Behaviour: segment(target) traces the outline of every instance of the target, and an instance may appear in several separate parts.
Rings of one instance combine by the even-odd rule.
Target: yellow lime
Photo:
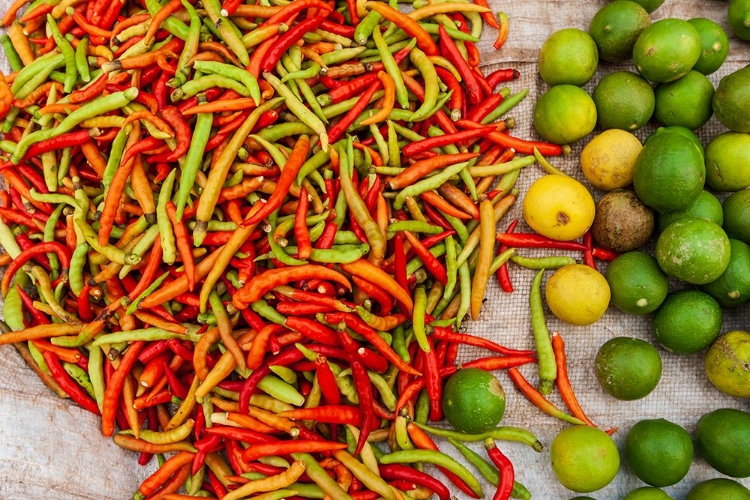
[[[723,28],[712,20],[704,18],[694,18],[687,21],[700,33],[702,45],[702,52],[700,58],[693,68],[694,70],[706,75],[711,74],[718,70],[725,61],[729,51],[729,43],[727,35]]]
[[[642,31],[633,48],[633,61],[639,73],[647,79],[656,82],[666,82],[676,80],[685,74],[693,67],[700,57],[702,49],[701,39],[697,30],[686,21],[672,18],[657,21]]]
[[[595,359],[595,370],[597,379],[603,390],[617,399],[625,401],[630,401],[644,398],[654,390],[660,381],[662,370],[662,362],[658,350],[649,343],[639,339],[626,337],[615,337],[604,343],[600,348]]]
[[[599,320],[606,311],[610,300],[610,288],[605,278],[597,271],[588,266],[580,264],[571,264],[558,269],[548,280],[545,289],[546,302],[552,313],[561,320],[568,323],[581,326],[592,324]]]
[[[750,490],[736,481],[724,478],[714,478],[697,484],[689,492],[685,500],[750,500]]]
[[[545,236],[558,240],[573,240],[580,237],[588,230],[592,223],[595,215],[595,203],[590,193],[583,184],[570,177],[558,175],[547,175],[538,179],[530,186],[525,195],[523,203],[523,216],[528,225],[537,232]]]
[[[604,191],[611,191],[615,189],[626,187],[632,183],[633,172],[637,158],[642,148],[640,141],[632,134],[623,130],[607,130],[593,138],[583,149],[581,153],[581,166],[584,175],[593,186]]]
[[[722,78],[713,97],[713,110],[719,121],[732,131],[745,133],[750,132],[750,98],[750,67],[744,67]]]
[[[744,331],[731,331],[718,338],[707,351],[705,359],[705,369],[708,379],[718,390],[733,397],[750,398],[750,332]]]
[[[740,478],[750,477],[750,414],[741,410],[726,408],[722,408],[703,415],[698,422],[695,434],[697,451],[712,467],[723,474],[733,477]]]
[[[720,306],[716,300],[706,293],[696,290],[680,290],[669,295],[661,306],[655,312],[652,323],[652,329],[657,342],[669,351],[681,354],[690,354],[698,352],[707,347],[717,338],[722,328],[723,314]]]
[[[605,76],[596,86],[592,95],[596,107],[599,127],[606,129],[618,129],[630,131],[634,131],[641,128],[650,120],[655,108],[655,99],[654,92],[650,84],[640,76],[629,71],[618,71]],[[609,5],[615,5],[628,1],[624,0]]]
[[[745,189],[736,192],[727,197],[722,204],[724,221],[723,227],[729,237],[740,240],[750,245],[750,189]]]
[[[659,267],[655,259],[647,253],[634,251],[622,254],[608,265],[605,276],[611,291],[611,304],[621,310],[630,314],[640,315],[649,314],[658,308],[667,296],[668,290],[668,279]]]
[[[596,43],[586,32],[576,28],[566,28],[552,34],[544,43],[539,53],[538,64],[540,75],[545,82],[551,86],[565,84],[582,86],[589,82],[595,73],[598,65],[598,53]]]
[[[643,203],[661,213],[670,212],[687,208],[702,192],[705,180],[705,167],[704,160],[700,152],[689,139],[678,133],[665,133],[649,138],[638,157],[633,173],[633,183],[636,194]]]
[[[647,11],[640,4],[627,0],[621,0],[606,5],[599,10],[591,20],[588,31],[598,47],[600,59],[613,63],[623,62],[631,57],[633,47],[639,35],[651,22]]]
[[[460,370],[450,377],[445,385],[442,402],[446,420],[458,431],[473,434],[482,433],[488,431],[496,426],[502,418],[505,410],[505,395],[502,387],[496,377],[489,372],[480,369],[470,368]]]
[[[548,141],[558,144],[567,144],[577,141],[592,132],[596,124],[597,119],[596,106],[587,92],[574,85],[558,85],[551,88],[539,98],[534,108],[533,117],[534,124],[539,134]]]
[[[712,103],[714,88],[712,84],[704,74],[692,70],[675,81],[659,84],[655,91],[655,118],[662,123],[669,126],[682,126],[692,130],[699,128],[705,124],[713,114]]]
[[[572,426],[563,430],[553,439],[550,449],[550,456],[552,468],[557,478],[563,486],[575,492],[586,493],[598,490],[606,486],[613,480],[617,473],[620,465],[620,458],[617,448],[612,440],[604,431],[588,426]]]
[[[661,232],[672,223],[678,220],[689,218],[700,218],[708,220],[720,226],[723,224],[723,214],[722,205],[718,198],[711,193],[704,190],[687,208],[680,210],[659,215],[658,220],[658,231]]]
[[[630,470],[640,479],[650,485],[660,487],[670,486],[677,483],[685,477],[692,463],[694,452],[693,442],[690,435],[683,427],[664,419],[655,419],[639,421],[631,428],[626,437],[624,451],[624,456]]]
[[[706,148],[706,182],[713,189],[717,191],[737,191],[750,186],[750,134],[731,132],[726,132],[715,137]]]
[[[705,219],[690,218],[677,221],[669,226],[662,232],[657,241],[655,255],[660,266],[666,274],[689,283],[699,285],[709,283],[718,278],[727,268],[730,258],[730,245],[728,237],[721,227]]]

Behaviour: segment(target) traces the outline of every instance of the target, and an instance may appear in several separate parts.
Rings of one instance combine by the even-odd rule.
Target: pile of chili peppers
[[[476,437],[427,425],[441,419],[442,381],[461,368],[507,369],[538,405],[543,398],[514,368],[537,360],[534,352],[515,350],[458,331],[466,314],[478,319],[488,281],[524,242],[521,235],[501,234],[507,248],[495,256],[496,225],[517,199],[514,184],[522,168],[536,161],[532,153],[559,155],[564,148],[510,136],[513,119],[502,117],[527,95],[496,88],[519,75],[509,68],[482,75],[476,45],[485,23],[498,31],[497,49],[508,34],[507,16],[495,17],[483,1],[415,1],[409,14],[400,13],[395,2],[302,0],[243,3],[239,0],[106,1],[89,0],[16,0],[4,17],[3,47],[13,72],[0,78],[4,191],[0,191],[4,316],[11,331],[0,336],[0,344],[14,344],[51,389],[101,417],[103,433],[147,463],[156,455],[160,466],[140,487],[135,498],[329,498],[336,500],[450,498],[450,489],[419,464],[434,463],[455,488],[476,499],[484,494],[473,472],[438,450],[430,435],[446,436],[497,491],[494,498],[529,497],[493,440],[516,440],[540,450],[542,445],[526,430],[503,426]],[[460,344],[486,349],[489,356],[455,365]],[[487,439],[489,462],[461,443]],[[560,338],[553,363],[565,369]],[[556,377],[564,392],[567,377]]]

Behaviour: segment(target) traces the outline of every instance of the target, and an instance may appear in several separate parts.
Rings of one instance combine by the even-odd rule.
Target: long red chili
[[[500,481],[497,489],[492,500],[507,500],[509,499],[513,489],[515,478],[514,468],[512,462],[502,453],[493,440],[490,438],[483,443],[490,459],[498,469],[500,473]]]
[[[71,255],[67,247],[59,242],[45,242],[35,244],[34,246],[22,251],[7,267],[0,283],[0,288],[2,291],[3,296],[7,295],[12,278],[19,269],[34,256],[49,253],[55,253],[59,258],[62,268],[62,276],[66,276],[70,267]]]
[[[416,484],[427,488],[437,495],[440,500],[448,500],[452,497],[449,490],[441,481],[426,473],[404,465],[398,464],[393,464],[385,465],[381,464],[378,466],[381,477],[386,480],[401,480],[410,481]]]

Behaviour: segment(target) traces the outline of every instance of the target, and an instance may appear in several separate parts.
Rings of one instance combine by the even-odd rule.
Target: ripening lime
[[[736,481],[724,478],[715,478],[696,484],[689,492],[685,500],[750,500],[750,490]]]
[[[586,91],[574,85],[558,85],[551,88],[539,98],[534,108],[533,117],[534,124],[539,134],[547,140],[556,144],[568,144],[576,141],[591,133],[596,125],[597,119],[596,107],[592,99]]]
[[[620,462],[619,453],[612,439],[602,430],[587,426],[572,426],[563,430],[553,439],[550,449],[550,456],[552,468],[557,478],[563,486],[575,492],[586,493],[598,490],[608,485],[614,478],[619,470]]]

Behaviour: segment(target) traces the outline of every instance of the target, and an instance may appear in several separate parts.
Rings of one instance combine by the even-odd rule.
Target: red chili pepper
[[[520,72],[514,69],[510,68],[506,68],[504,69],[499,69],[493,72],[486,76],[486,80],[489,85],[493,90],[498,84],[518,79],[520,76]]]
[[[620,255],[619,253],[605,248],[599,247],[594,247],[592,251],[593,256],[597,259],[610,262],[612,261]]]
[[[34,246],[22,251],[7,267],[0,283],[3,296],[7,295],[11,281],[16,272],[29,260],[36,255],[47,253],[55,253],[58,257],[62,266],[62,276],[67,276],[67,272],[70,267],[71,254],[66,246],[60,243],[54,242],[44,242],[35,244]]]
[[[494,441],[491,438],[485,441],[484,445],[489,457],[495,465],[500,470],[500,481],[496,492],[493,497],[493,500],[508,500],[512,492],[515,479],[514,469],[512,463],[497,447]]]
[[[433,327],[433,337],[438,340],[445,341],[457,344],[469,345],[489,350],[496,353],[511,356],[517,355],[522,356],[524,355],[529,356],[535,354],[535,351],[527,350],[517,350],[505,347],[489,339],[468,334],[460,333],[456,333],[447,328],[439,327]]]
[[[359,359],[358,352],[359,346],[349,334],[346,330],[341,330],[340,335],[341,343],[348,356],[354,384],[359,398],[359,402],[362,413],[362,423],[360,427],[360,434],[354,454],[359,454],[366,442],[375,421],[375,416],[373,408],[373,403],[374,399],[369,376],[364,365]]]
[[[321,24],[325,18],[321,16],[316,16],[304,20],[298,23],[281,36],[273,45],[263,59],[260,67],[262,71],[270,71],[277,64],[281,57],[287,50],[307,33],[316,30]]]
[[[411,245],[413,250],[424,264],[426,269],[444,286],[447,282],[447,272],[442,264],[438,260],[418,238],[406,230],[403,234]]]
[[[430,149],[460,142],[470,139],[483,136],[495,129],[494,125],[480,129],[468,130],[432,137],[409,143],[402,148],[402,153],[406,156],[412,156],[419,153],[430,150]]]
[[[513,293],[513,285],[509,273],[509,268],[506,261],[500,267],[496,273],[497,278],[501,288],[505,293]],[[517,218],[511,222],[506,230],[505,234],[512,234],[518,223]],[[498,248],[498,255],[508,250],[508,245],[501,243]]]
[[[437,495],[440,500],[449,500],[451,496],[449,489],[441,482],[432,476],[428,474],[404,465],[398,464],[381,465],[378,466],[381,477],[386,480],[403,480],[410,481],[416,484],[427,488]]]
[[[419,350],[420,355],[424,356],[424,370],[425,386],[430,402],[430,409],[429,416],[430,420],[435,421],[441,420],[443,414],[442,409],[442,383],[439,372],[440,370],[434,344],[431,336],[427,336],[427,340],[429,351]]]
[[[174,131],[177,142],[176,148],[169,153],[150,156],[147,160],[152,163],[159,162],[171,162],[176,161],[187,153],[189,148],[192,136],[192,130],[189,124],[180,111],[176,107],[168,106],[161,110],[162,118],[171,126]]]
[[[71,398],[75,402],[85,409],[96,415],[100,415],[99,409],[96,403],[65,371],[57,356],[52,351],[44,351],[43,355],[51,374],[55,380],[60,386]]]
[[[496,240],[510,247],[521,248],[542,248],[577,251],[586,251],[586,246],[580,243],[573,241],[561,241],[552,239],[541,235],[530,233],[515,233],[511,234],[505,233],[498,233]]]
[[[447,32],[441,25],[439,31],[439,41],[442,55],[448,59],[456,68],[463,80],[462,84],[466,87],[468,99],[470,103],[476,105],[481,102],[484,96],[475,74],[456,46],[454,41]]]
[[[362,114],[372,98],[372,97],[382,85],[379,79],[364,91],[353,108],[333,126],[328,131],[328,137],[330,142],[332,143],[336,142],[339,138]]]
[[[593,237],[590,229],[583,235],[583,243],[586,248],[583,253],[583,260],[584,264],[596,270],[596,264],[593,253]]]

